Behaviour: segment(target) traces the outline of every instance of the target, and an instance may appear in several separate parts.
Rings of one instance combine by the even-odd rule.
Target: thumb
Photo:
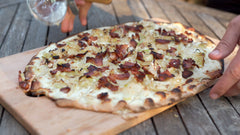
[[[240,31],[240,16],[238,16],[232,20],[229,24],[227,29],[223,37],[217,46],[209,55],[210,58],[213,59],[222,59],[228,56],[234,49],[239,40],[240,34],[239,29]]]

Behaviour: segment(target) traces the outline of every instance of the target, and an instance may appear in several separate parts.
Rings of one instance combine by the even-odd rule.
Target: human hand
[[[240,94],[240,49],[239,49],[236,55],[231,62],[226,70],[215,85],[213,87],[210,92],[210,96],[212,99],[216,99],[222,96],[222,95],[227,96],[232,96]],[[226,57],[231,54],[232,50],[233,51],[237,44],[240,44],[240,16],[238,16],[232,20],[229,24],[225,33],[222,39],[215,49],[209,54],[209,58],[216,60],[222,59]]]
[[[81,24],[85,26],[87,23],[87,17],[88,11],[90,8],[92,3],[90,2],[85,2],[85,0],[75,0],[76,3],[79,9],[79,18],[81,22]],[[72,31],[74,24],[75,15],[74,15],[69,7],[68,6],[67,12],[61,24],[61,31],[65,33],[65,32],[69,32]]]

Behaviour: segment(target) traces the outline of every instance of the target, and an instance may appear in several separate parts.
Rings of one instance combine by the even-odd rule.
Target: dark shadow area
[[[206,5],[209,7],[210,7],[226,11],[238,14],[240,14],[240,0],[208,0]]]

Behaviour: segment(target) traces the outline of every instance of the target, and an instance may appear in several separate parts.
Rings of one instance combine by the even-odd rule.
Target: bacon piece
[[[187,69],[184,69],[183,73],[182,71],[182,77],[186,79],[187,78],[193,75],[193,72]]]
[[[28,90],[30,86],[28,82],[26,81],[21,81],[20,80],[19,85],[22,89]]]
[[[162,29],[160,27],[159,29],[155,29],[155,31],[159,31],[158,32],[161,36]]]
[[[161,33],[161,35],[166,36],[170,35],[169,34],[164,28]]]
[[[137,25],[136,27],[132,26],[125,25],[124,27],[124,31],[129,32],[129,31],[136,32],[142,32],[140,31],[144,28],[143,25]]]
[[[134,39],[134,38],[130,40],[130,46],[133,46],[131,47],[136,48],[137,44],[137,43]]]
[[[126,57],[128,53],[127,54],[128,45],[116,45],[116,50],[115,51],[118,57],[122,60],[125,58],[126,58]]]
[[[110,73],[110,75],[108,77],[111,82],[116,83],[117,83],[116,80],[127,80],[130,76],[130,75],[127,71],[126,73],[120,74],[114,74]]]
[[[171,59],[169,63],[168,68],[172,67],[177,68],[179,68],[181,63],[179,59]]]
[[[96,68],[98,67],[91,65],[87,68],[89,72],[85,73],[84,76],[88,77],[95,76],[99,75],[100,72],[103,72],[109,69],[109,67]]]
[[[97,98],[101,100],[106,100],[104,99],[108,98],[108,93],[107,92],[103,92],[99,94],[98,93]]]
[[[118,86],[114,85],[109,82],[107,77],[105,76],[103,77],[101,77],[98,81],[98,87],[97,85],[98,89],[99,89],[103,87],[106,88],[108,88],[113,91],[117,91],[118,90]]]
[[[171,42],[171,40],[160,39],[156,39],[155,42],[161,44],[166,44]]]
[[[64,93],[67,93],[71,90],[70,87],[66,86],[68,87],[61,88],[60,91]]]
[[[78,34],[78,37],[81,38],[91,35],[88,33],[84,33],[82,34]]]
[[[57,47],[60,48],[66,45],[67,44],[57,44]]]
[[[141,25],[137,25],[135,28],[135,32],[142,32],[140,31],[144,28],[143,25],[139,24]]]
[[[145,73],[141,71],[136,70],[132,70],[131,72],[135,77],[138,82],[143,82],[143,81],[145,77]]]
[[[143,66],[142,69],[143,69],[145,74],[153,75],[154,74],[150,72],[147,68]]]
[[[58,71],[59,70],[52,70],[50,71],[51,75],[55,75]]]
[[[114,32],[118,29],[114,28],[111,30],[110,30],[109,34],[111,37],[112,38],[120,38],[119,34]]]
[[[172,47],[169,49],[165,51],[168,53],[173,54],[178,50],[176,48]]]
[[[102,58],[96,58],[98,57],[95,58],[91,57],[87,57],[86,60],[87,63],[91,63],[97,66],[102,66],[103,64],[102,60],[104,59]]]
[[[144,62],[145,60],[143,58],[143,53],[141,52],[137,52],[137,59]]]
[[[59,65],[61,64],[57,64],[57,69],[55,70],[63,72],[67,72],[74,71],[70,68],[70,64],[68,63],[63,64]]]
[[[116,53],[117,52],[110,52],[109,55],[110,60],[112,61],[116,61],[118,57]]]
[[[82,49],[83,49],[88,46],[82,41],[80,40],[79,39],[78,44],[81,48]]]
[[[185,34],[190,35],[191,35],[193,34],[187,31],[185,31]]]
[[[140,69],[140,67],[137,63],[125,62],[124,64],[120,64],[119,67],[120,67],[120,71],[125,72],[132,71],[136,71]]]
[[[159,77],[155,80],[160,81],[164,81],[169,79],[175,76],[172,74],[167,70],[161,73],[160,68],[157,72],[158,76]]]
[[[82,54],[80,53],[74,56],[81,59],[83,57],[89,52],[87,50],[86,52]]]
[[[195,66],[200,67],[194,63],[196,62],[191,58],[187,58],[189,59],[184,59],[182,65],[184,69],[191,69]]]
[[[150,54],[152,54],[155,59],[163,59],[164,55],[163,55],[159,53],[157,53],[153,51],[152,50]]]
[[[140,40],[140,35],[137,33],[135,33],[134,39],[138,39],[139,42]]]
[[[103,64],[103,59],[106,55],[108,51],[108,48],[105,52],[97,53],[96,57],[95,58],[91,57],[87,57],[86,60],[87,63],[91,63],[97,66],[102,66]]]
[[[57,56],[54,56],[51,58],[55,59],[59,59],[61,57]]]
[[[95,41],[99,38],[95,36],[96,37],[92,36],[91,36],[90,35],[89,40],[94,41]]]

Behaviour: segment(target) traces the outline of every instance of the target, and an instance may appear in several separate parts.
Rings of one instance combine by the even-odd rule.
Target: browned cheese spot
[[[214,79],[218,78],[222,75],[222,71],[219,69],[220,70],[210,71],[207,70],[205,73],[207,75],[212,79]]]

